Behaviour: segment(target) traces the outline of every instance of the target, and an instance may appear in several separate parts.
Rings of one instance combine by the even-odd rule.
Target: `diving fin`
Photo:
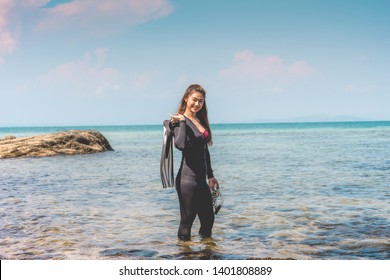
[[[169,119],[163,122],[163,141],[161,157],[160,164],[160,174],[162,182],[163,188],[170,187],[174,187],[174,183],[173,160],[173,132],[171,128]]]

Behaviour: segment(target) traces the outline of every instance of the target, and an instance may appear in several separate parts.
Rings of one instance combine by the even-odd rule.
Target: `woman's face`
[[[204,97],[202,93],[195,91],[193,91],[188,97],[186,100],[187,105],[186,110],[188,110],[195,114],[202,109],[202,108],[204,104]]]

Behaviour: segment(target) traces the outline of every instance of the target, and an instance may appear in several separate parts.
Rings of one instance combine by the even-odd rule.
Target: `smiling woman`
[[[182,151],[182,158],[181,165],[176,178],[176,188],[179,199],[181,219],[177,237],[182,240],[187,241],[191,239],[191,229],[196,216],[198,215],[200,222],[199,234],[204,238],[211,237],[214,220],[213,203],[210,188],[219,188],[218,183],[213,174],[208,146],[212,144],[212,134],[208,119],[208,115],[206,103],[206,91],[199,85],[195,84],[188,87],[183,96],[179,106],[178,113],[171,117],[171,121],[173,126],[175,140],[174,141],[176,148]],[[206,176],[208,179],[208,184],[206,181]]]

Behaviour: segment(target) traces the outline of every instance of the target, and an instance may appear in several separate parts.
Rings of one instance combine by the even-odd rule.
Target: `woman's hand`
[[[209,186],[210,188],[214,188],[214,187],[218,189],[219,189],[219,185],[218,181],[214,176],[212,179],[211,177],[208,181]]]
[[[169,114],[171,118],[171,122],[174,123],[181,121],[184,121],[185,119],[184,115],[180,114],[178,114],[178,113],[174,115],[170,114]]]

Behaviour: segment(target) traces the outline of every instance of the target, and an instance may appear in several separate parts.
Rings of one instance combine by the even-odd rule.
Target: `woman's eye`
[[[205,100],[193,98],[193,100],[192,98],[193,102],[194,102],[197,103],[195,102],[203,103],[204,101]]]

